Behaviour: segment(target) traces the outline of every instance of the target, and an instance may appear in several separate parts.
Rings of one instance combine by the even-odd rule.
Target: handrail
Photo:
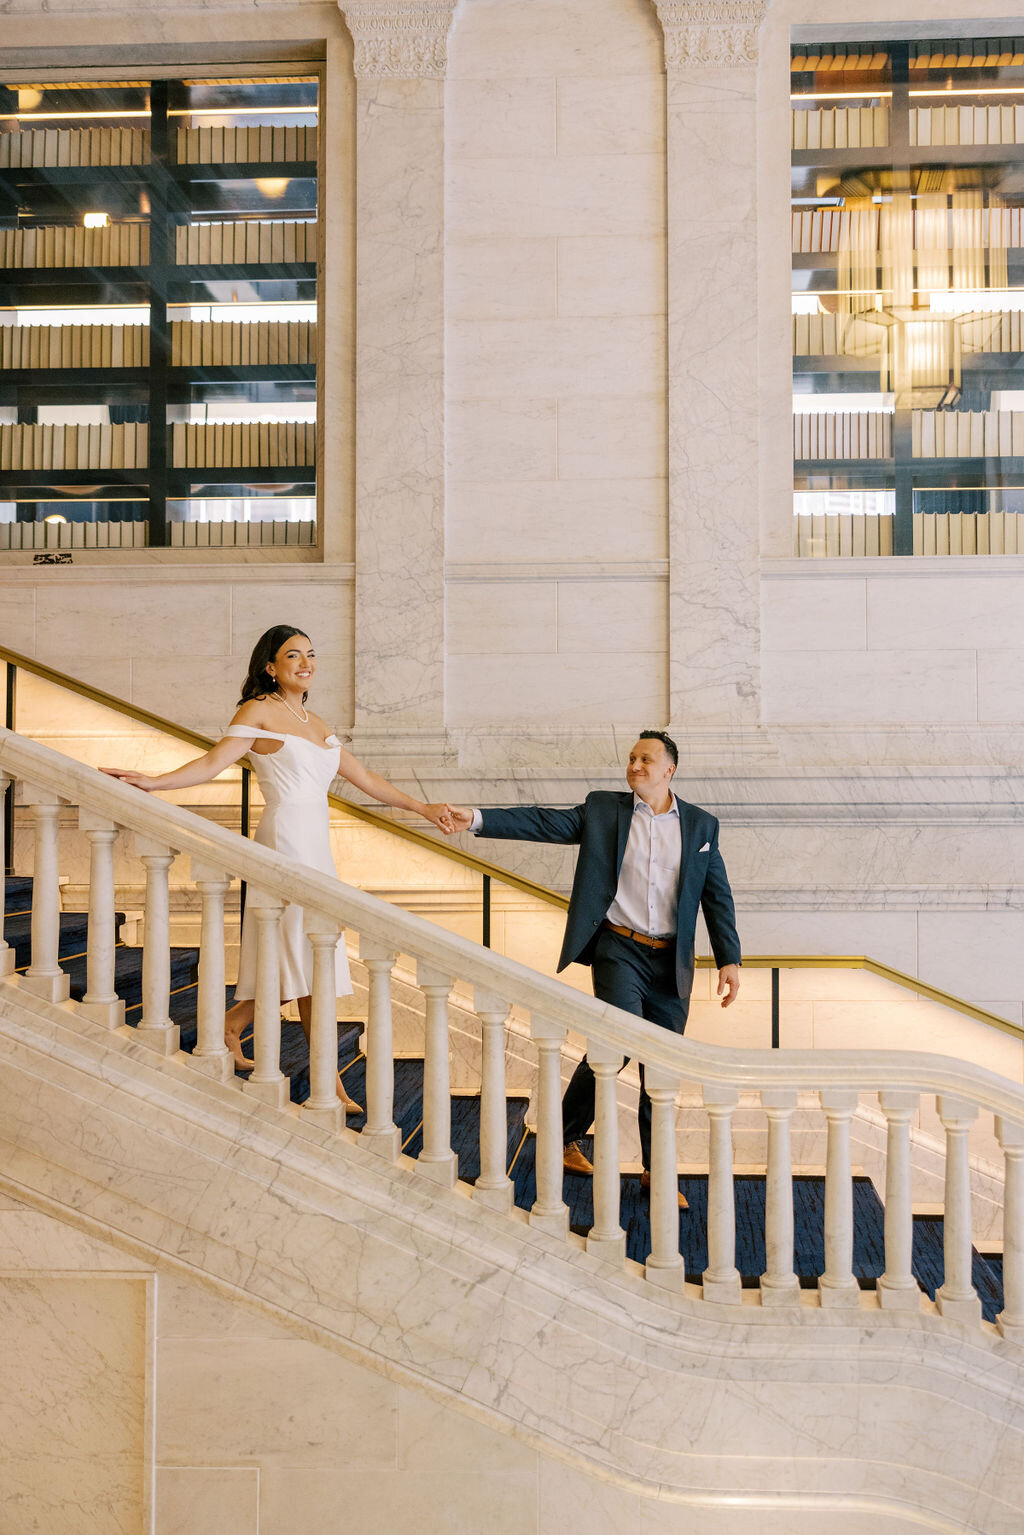
[[[863,969],[937,1003],[1023,1041],[1024,1028],[927,983],[866,956],[749,956],[743,960],[745,968],[791,969],[800,968],[835,969]],[[568,899],[559,893],[429,835],[334,794],[327,795],[332,808],[420,846],[493,879],[517,889],[557,909],[568,910]],[[216,743],[211,739],[0,645],[0,661],[28,672],[170,736],[207,751]],[[714,958],[705,955],[696,959],[697,968],[716,968]]]
[[[876,1092],[879,1087],[969,1097],[982,1108],[1024,1126],[1024,1089],[988,1069],[938,1054],[900,1050],[753,1050],[706,1044],[678,1036],[436,926],[425,919],[310,869],[211,823],[183,808],[141,796],[121,782],[3,728],[0,732],[0,772],[48,790],[66,802],[83,804],[123,827],[162,842],[208,868],[222,868],[262,891],[287,890],[287,899],[365,933],[394,950],[425,961],[430,967],[522,1005],[535,1014],[689,1083],[758,1090],[773,1086],[818,1091],[824,1085]]]
[[[394,821],[380,813],[335,794],[328,794],[331,807],[391,834],[430,850],[438,855],[519,890],[561,910],[568,910],[568,899],[552,890],[465,851],[460,847],[442,842],[427,833]],[[206,751],[216,744],[213,739],[175,723],[0,645],[0,660],[145,725]]]

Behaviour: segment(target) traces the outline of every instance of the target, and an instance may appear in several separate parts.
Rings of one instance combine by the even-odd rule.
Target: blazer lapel
[[[619,799],[617,819],[617,839],[615,873],[617,881],[621,867],[628,838],[634,807],[634,798],[631,793],[621,795]]]
[[[680,864],[677,888],[677,894],[681,895],[688,863],[688,854],[693,837],[693,829],[691,815],[691,806],[677,799],[680,817]]]

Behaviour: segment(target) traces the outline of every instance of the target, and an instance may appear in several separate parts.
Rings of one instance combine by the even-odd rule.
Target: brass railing
[[[1024,1040],[1024,1028],[1010,1021],[864,955],[746,955],[743,962],[745,968],[772,970],[772,1046],[780,1046],[780,972],[787,969],[863,970],[1013,1037]],[[398,823],[372,809],[333,794],[328,797],[333,809],[433,852],[483,876],[482,938],[485,947],[490,946],[492,880],[510,886],[556,909],[566,911],[569,901],[561,894],[415,828]],[[214,740],[0,645],[0,662],[6,663],[5,722],[8,729],[16,729],[16,675],[20,669],[169,736],[206,751],[216,744]],[[242,761],[242,834],[248,837],[251,769]],[[9,790],[5,807],[5,844],[8,860],[12,855],[13,796]],[[703,955],[696,960],[697,968],[715,969],[713,957]]]

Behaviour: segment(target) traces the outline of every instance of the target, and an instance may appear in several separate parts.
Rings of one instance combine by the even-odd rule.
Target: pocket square
[[[710,852],[710,842],[705,842],[702,847],[698,850],[700,854],[701,853]]]

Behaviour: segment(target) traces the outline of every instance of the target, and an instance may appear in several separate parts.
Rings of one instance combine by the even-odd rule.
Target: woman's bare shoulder
[[[267,706],[267,699],[258,697],[246,701],[239,706],[229,723],[233,726],[250,726],[257,729],[266,728],[264,724]]]

